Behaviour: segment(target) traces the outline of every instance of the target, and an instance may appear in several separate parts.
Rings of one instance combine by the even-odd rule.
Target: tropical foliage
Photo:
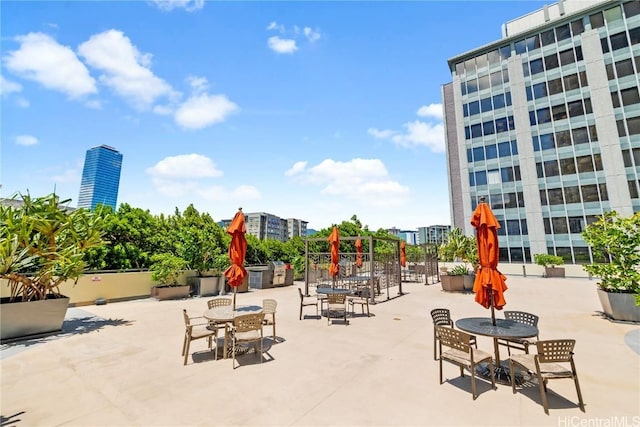
[[[564,259],[560,256],[543,253],[534,254],[534,262],[538,265],[545,267],[553,267],[564,264]]]
[[[620,217],[617,212],[613,211],[604,214],[596,221],[586,226],[582,234],[583,238],[593,250],[594,256],[601,255],[606,262],[584,265],[583,268],[592,275],[600,278],[599,287],[605,291],[631,293],[636,294],[636,303],[640,305],[640,213],[636,213],[628,218]]]
[[[474,271],[478,269],[479,263],[477,252],[477,243],[475,237],[472,237],[464,235],[461,229],[456,227],[451,230],[447,237],[447,241],[440,246],[438,253],[441,260],[449,262],[457,260],[461,260],[465,263],[470,264]]]
[[[33,198],[28,194],[14,197],[13,203],[0,206],[0,277],[8,280],[11,294],[10,301],[27,301],[40,300],[60,296],[59,285],[68,280],[76,280],[82,275],[86,265],[84,255],[90,248],[99,248],[102,244],[103,218],[100,212],[93,213],[83,209],[71,209],[66,206],[71,200],[62,200],[53,193],[43,197]]]

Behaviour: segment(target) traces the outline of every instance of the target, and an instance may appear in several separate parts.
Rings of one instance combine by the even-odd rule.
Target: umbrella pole
[[[235,286],[233,286],[233,311],[235,311],[236,307],[236,297],[237,287]],[[494,323],[495,325],[495,320]]]
[[[489,290],[490,300],[490,305],[491,313],[492,325],[495,326],[496,326],[495,312],[494,308],[493,299],[493,289],[491,289]]]

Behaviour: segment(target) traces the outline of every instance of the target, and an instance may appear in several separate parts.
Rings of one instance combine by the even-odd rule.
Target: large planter
[[[0,305],[0,340],[11,339],[56,332],[60,331],[68,308],[70,299],[67,297],[49,298],[45,300],[21,302],[8,302],[9,298],[2,298]]]
[[[545,267],[545,277],[550,278],[548,277],[560,278],[564,278],[565,276],[565,268],[561,267]]]
[[[635,304],[635,295],[631,293],[618,293],[608,292],[601,289],[597,289],[598,294],[604,313],[608,316],[615,320],[631,321],[636,322],[640,322],[640,307]]]
[[[220,294],[223,288],[224,284],[224,279],[220,276],[193,276],[191,277],[187,277],[187,283],[190,287],[190,291],[192,295],[207,296],[211,296]]]
[[[186,285],[182,286],[156,286],[151,288],[151,297],[160,300],[162,300],[188,298],[190,294],[190,286]]]
[[[471,275],[466,275],[462,276],[463,278],[463,285],[464,291],[469,292],[473,291],[473,288],[476,276],[469,274]]]
[[[443,291],[452,292],[464,292],[464,275],[441,275],[440,280],[441,278],[441,283]]]

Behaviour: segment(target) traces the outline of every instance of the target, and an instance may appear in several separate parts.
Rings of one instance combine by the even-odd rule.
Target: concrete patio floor
[[[615,322],[602,318],[593,280],[578,278],[554,279],[508,276],[507,308],[539,314],[540,339],[576,338],[575,359],[587,413],[580,412],[572,380],[550,380],[548,388],[550,415],[544,414],[537,387],[530,387],[512,394],[510,386],[499,384],[496,391],[485,381],[478,381],[479,398],[472,401],[470,375],[461,378],[457,367],[444,363],[445,384],[438,384],[438,363],[433,360],[432,322],[428,311],[439,306],[449,308],[454,319],[472,316],[489,316],[489,312],[473,301],[473,294],[444,293],[439,286],[404,282],[405,295],[371,306],[372,317],[355,316],[348,324],[327,325],[326,318],[317,319],[313,308],[304,308],[305,319],[298,321],[299,301],[297,289],[300,285],[237,294],[238,304],[260,304],[263,298],[277,299],[277,344],[266,337],[263,364],[253,352],[239,358],[241,366],[233,371],[231,358],[215,360],[203,340],[193,342],[187,367],[180,356],[184,327],[182,307],[192,315],[202,315],[208,298],[171,301],[140,300],[69,309],[68,332],[58,336],[2,345],[0,412],[3,426],[430,426],[639,426],[640,422],[640,326],[636,324]],[[492,352],[492,340],[478,336],[479,347]],[[272,328],[267,327],[264,334],[269,338]]]

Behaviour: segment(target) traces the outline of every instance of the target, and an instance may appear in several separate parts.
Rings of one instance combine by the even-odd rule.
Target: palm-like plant
[[[11,301],[31,301],[60,296],[59,285],[68,280],[77,280],[83,273],[85,266],[83,258],[84,252],[88,249],[102,244],[102,219],[100,215],[81,209],[73,210],[64,206],[71,200],[61,201],[57,194],[53,193],[45,197],[33,198],[29,195],[22,195],[20,200],[6,206],[0,206],[0,277],[8,280],[10,288]]]

